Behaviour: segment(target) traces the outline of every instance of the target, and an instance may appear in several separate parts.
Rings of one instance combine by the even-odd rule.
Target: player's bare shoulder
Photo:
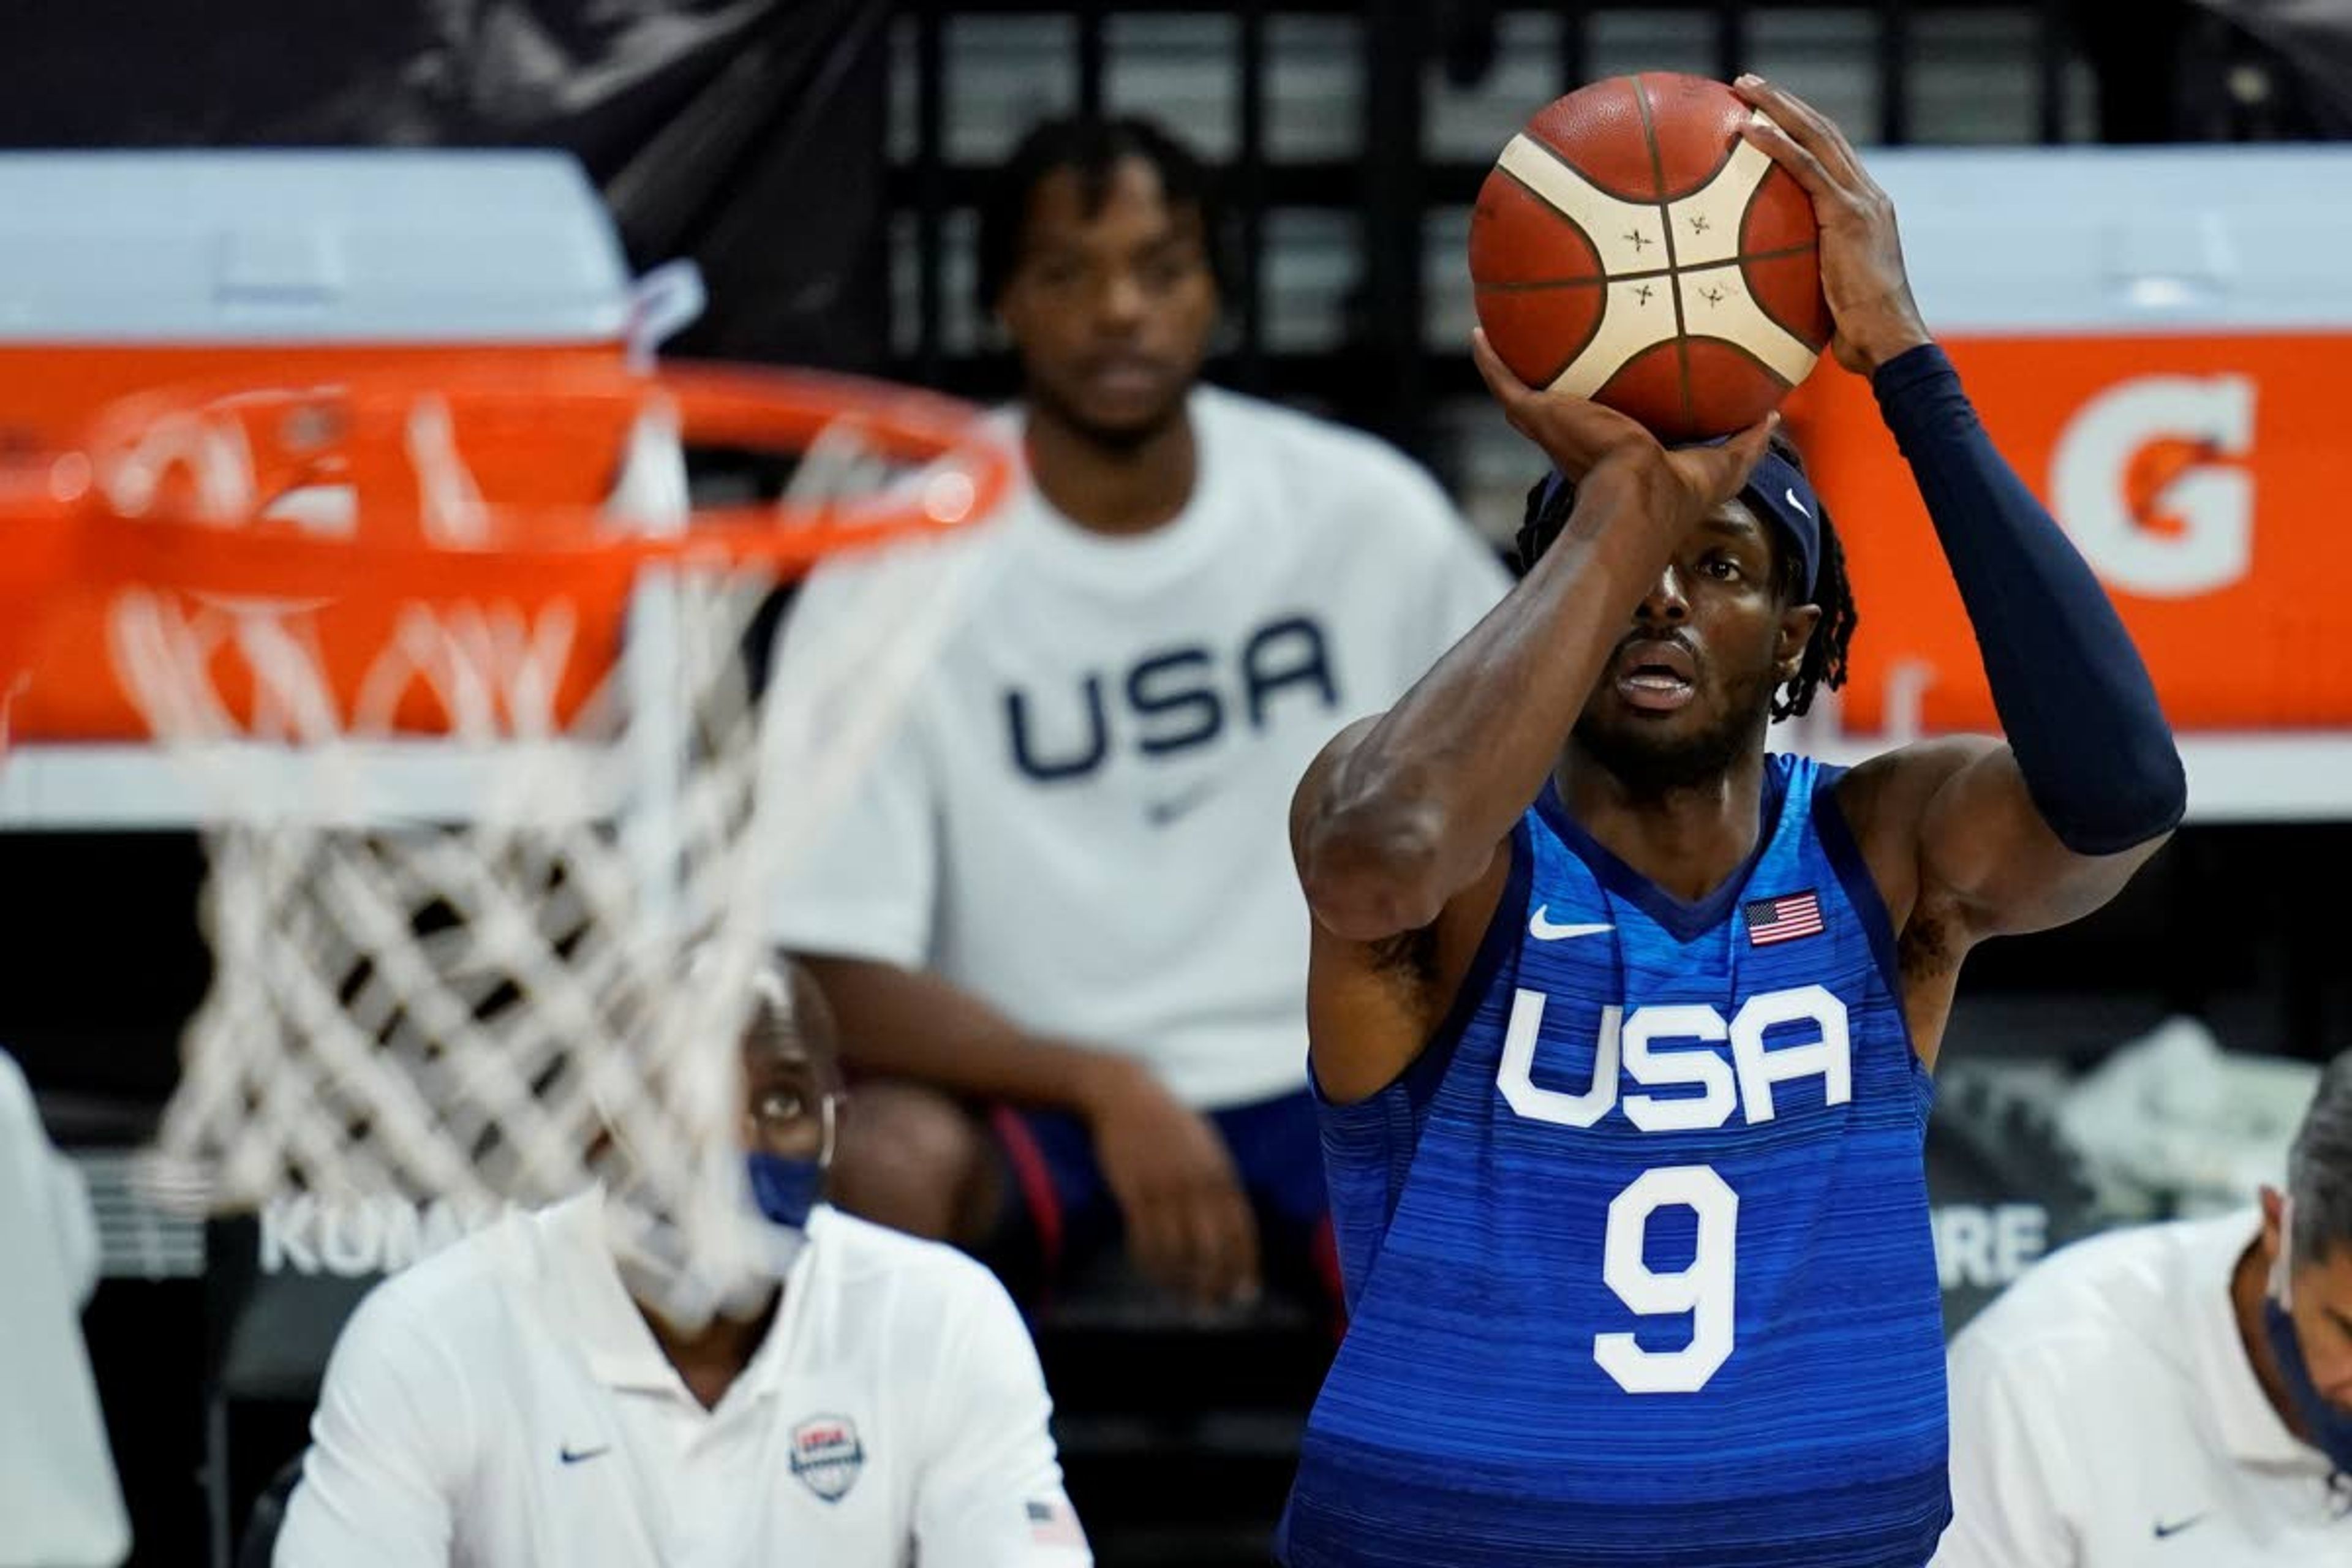
[[[1927,739],[1882,752],[1844,772],[1835,785],[1836,805],[1885,900],[1899,937],[1921,893],[1919,871],[1921,835],[1936,795],[1960,769],[1999,749],[2000,742],[1987,735],[1958,735]]]
[[[1963,769],[2000,747],[1991,737],[1965,735],[1934,738],[1881,752],[1847,771],[1835,784],[1834,802],[1883,902],[1892,929],[1905,1008],[1919,1056],[1931,1066],[1937,1058],[1961,965],[1979,935],[1959,896],[1924,871],[1923,842],[1939,790]]]

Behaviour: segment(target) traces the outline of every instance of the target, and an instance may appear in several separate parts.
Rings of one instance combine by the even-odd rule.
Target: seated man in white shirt
[[[698,1329],[671,1323],[648,1300],[667,1299],[598,1190],[504,1220],[384,1282],[362,1303],[338,1343],[274,1559],[283,1568],[528,1568],[805,1563],[858,1568],[1087,1568],[1092,1558],[1064,1491],[1035,1352],[1008,1297],[982,1268],[954,1251],[875,1227],[819,1205],[841,1096],[832,1020],[806,976],[768,973],[745,1041],[747,1184],[768,1265],[712,1291],[724,1307]]]
[[[808,958],[840,1016],[861,1110],[845,1137],[839,1201],[869,1218],[971,1247],[1032,1295],[1118,1247],[1168,1289],[1213,1306],[1254,1295],[1263,1274],[1309,1296],[1329,1289],[1327,1203],[1306,1069],[1304,905],[1288,868],[1287,799],[1305,765],[1346,722],[1387,707],[1503,594],[1501,565],[1423,469],[1371,437],[1197,382],[1219,312],[1222,237],[1211,180],[1192,154],[1149,121],[1074,119],[1036,127],[1003,165],[981,214],[979,304],[1002,325],[1022,363],[1024,395],[998,422],[1024,446],[1027,479],[985,531],[989,583],[924,674],[898,737],[778,898],[777,942]],[[816,573],[803,605],[856,581],[867,563],[843,560]]]
[[[2330,1064],[2291,1151],[2285,1192],[2264,1188],[2258,1212],[2123,1230],[2075,1244],[2038,1265],[1960,1333],[1950,1351],[1951,1477],[1955,1512],[1931,1568],[2255,1568],[2352,1563],[2352,1051]]]

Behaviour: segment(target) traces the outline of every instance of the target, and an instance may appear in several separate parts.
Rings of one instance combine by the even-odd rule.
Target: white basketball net
[[[210,866],[201,907],[215,962],[213,987],[184,1038],[184,1068],[149,1167],[167,1200],[217,1211],[300,1190],[330,1202],[396,1196],[464,1206],[547,1201],[614,1174],[618,1152],[643,1248],[674,1266],[673,1317],[698,1321],[744,1259],[740,1063],[774,879],[856,784],[971,582],[979,552],[944,542],[882,551],[829,576],[820,605],[792,616],[761,700],[746,664],[748,635],[772,577],[725,564],[641,574],[621,660],[576,713],[558,712],[557,679],[583,632],[571,604],[410,603],[344,712],[314,636],[313,606],[213,601],[169,591],[123,593],[111,624],[120,678],[203,795]],[[675,417],[654,405],[638,421],[609,510],[618,526],[676,530],[688,510]],[[411,417],[428,536],[461,535],[479,501],[442,411],[426,399]],[[198,491],[244,510],[235,442],[199,426],[102,476],[120,506],[156,489],[137,462],[194,462]],[[889,477],[843,423],[810,447],[790,500],[867,493]],[[394,710],[424,691],[448,721],[446,737],[396,733]],[[215,679],[228,650],[253,672],[253,701],[235,711]]]

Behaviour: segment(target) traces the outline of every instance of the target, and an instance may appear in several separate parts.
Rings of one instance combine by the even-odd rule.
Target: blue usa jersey
[[[1323,1109],[1323,1143],[1351,1324],[1308,1424],[1279,1551],[1289,1565],[1586,1565],[1600,1568],[1918,1568],[1948,1520],[1943,1339],[1921,1152],[1933,1082],[1915,1058],[1901,1005],[1890,921],[1831,792],[1837,771],[1778,755],[1768,759],[1760,841],[1751,860],[1699,905],[1671,899],[1585,835],[1549,790],[1514,831],[1512,878],[1451,1017],[1407,1077],[1364,1102]]]

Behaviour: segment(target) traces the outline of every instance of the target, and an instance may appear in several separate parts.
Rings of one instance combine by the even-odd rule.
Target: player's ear
[[[1816,604],[1791,605],[1782,611],[1776,642],[1775,658],[1776,669],[1782,681],[1794,679],[1801,666],[1805,651],[1822,619],[1822,611]]]
[[[2262,1214],[2260,1238],[2265,1263],[2273,1262],[2277,1258],[2284,1236],[2284,1197],[2277,1188],[2265,1184],[2260,1189],[2260,1203]]]

